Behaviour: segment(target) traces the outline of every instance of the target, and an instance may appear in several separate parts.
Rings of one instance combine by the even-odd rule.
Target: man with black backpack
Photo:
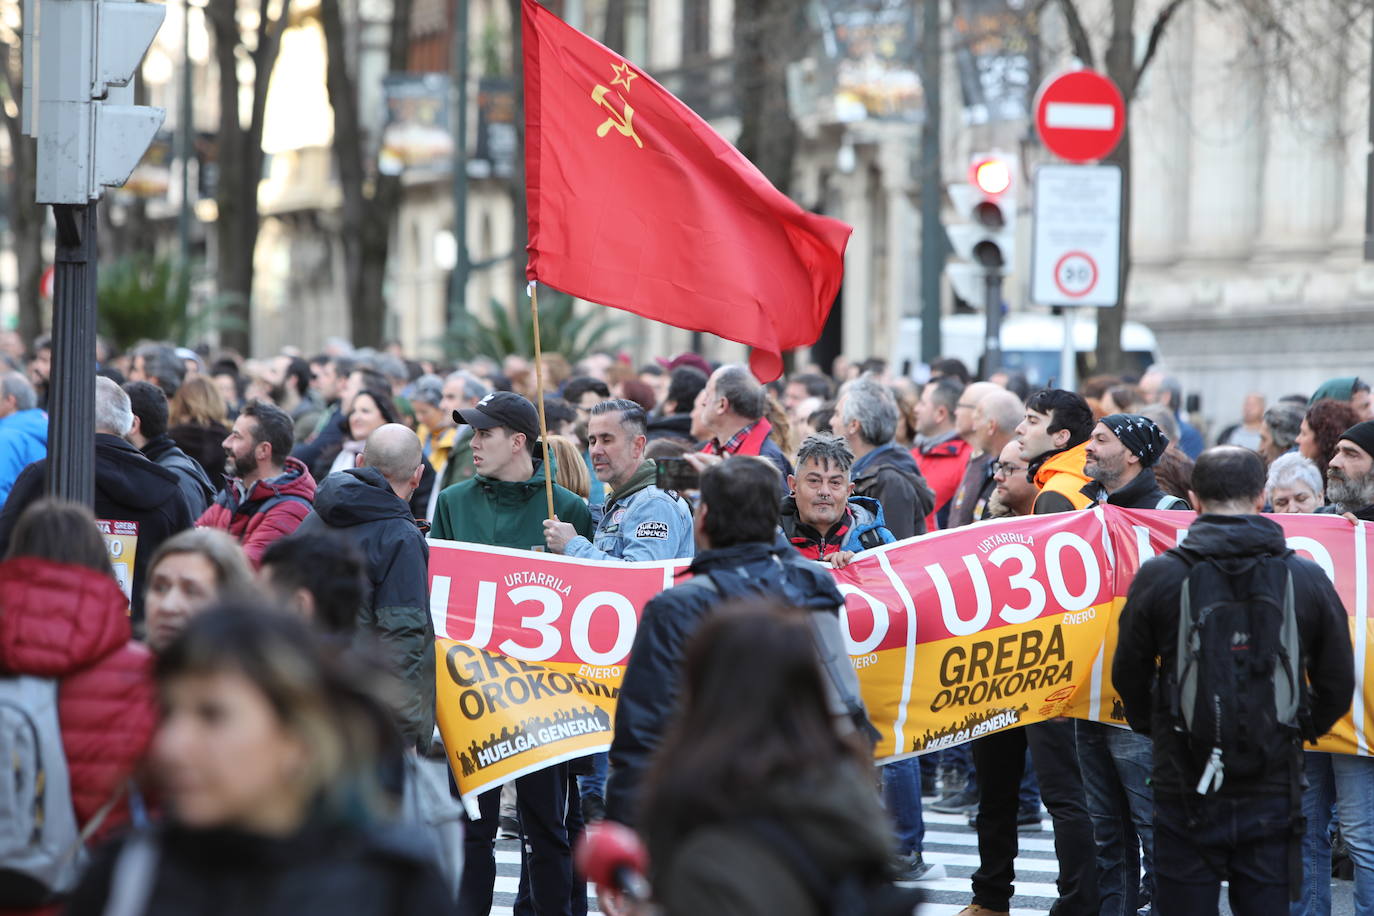
[[[645,606],[620,689],[610,756],[611,768],[606,797],[606,818],[634,826],[638,814],[640,787],[652,755],[677,708],[686,643],[710,614],[727,599],[773,594],[793,606],[810,611],[820,662],[836,703],[853,726],[876,738],[858,695],[858,683],[841,638],[838,613],[843,601],[831,575],[820,565],[804,560],[778,532],[780,479],[772,464],[753,456],[735,456],[707,468],[700,479],[701,502],[693,521],[698,552],[689,569],[692,578],[656,595]]]
[[[1144,563],[1132,583],[1122,615],[1112,677],[1132,729],[1153,737],[1155,816],[1155,910],[1161,914],[1216,914],[1221,880],[1228,880],[1231,910],[1251,916],[1287,914],[1289,895],[1301,884],[1302,788],[1302,743],[1323,735],[1349,707],[1354,689],[1353,656],[1345,610],[1322,568],[1288,550],[1281,527],[1260,515],[1264,501],[1264,466],[1254,451],[1223,445],[1201,454],[1191,477],[1190,496],[1200,515],[1189,529],[1186,543]]]

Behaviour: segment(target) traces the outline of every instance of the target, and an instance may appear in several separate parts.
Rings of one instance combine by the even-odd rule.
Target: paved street
[[[946,877],[920,882],[917,886],[929,889],[932,901],[920,910],[921,916],[952,916],[969,903],[969,877],[977,866],[976,837],[963,816],[938,814],[926,810],[925,815],[926,826],[925,855],[928,861],[944,867]],[[1012,916],[1046,916],[1053,901],[1056,872],[1050,821],[1046,815],[1041,833],[1020,836],[1020,853],[1016,862],[1017,894],[1012,903]],[[516,840],[502,840],[497,843],[497,878],[493,916],[512,916],[519,871],[519,850]],[[1351,881],[1335,881],[1333,889],[1332,916],[1354,916]],[[1231,913],[1223,893],[1221,913],[1227,916],[1244,916]],[[589,902],[590,912],[599,912],[594,897]]]

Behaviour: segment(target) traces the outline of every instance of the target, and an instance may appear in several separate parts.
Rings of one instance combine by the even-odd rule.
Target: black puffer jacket
[[[369,588],[360,612],[359,631],[377,638],[389,652],[395,670],[407,686],[404,708],[398,710],[402,732],[409,741],[418,741],[423,748],[429,745],[433,730],[435,693],[433,624],[428,608],[428,548],[407,504],[395,494],[379,470],[365,467],[346,470],[327,476],[315,496],[313,511],[302,522],[296,533],[307,536],[325,529],[340,531],[354,541],[363,557]]]
[[[1353,658],[1347,615],[1330,581],[1318,565],[1288,550],[1282,528],[1271,520],[1255,515],[1231,516],[1207,514],[1196,518],[1184,544],[1144,563],[1131,584],[1122,613],[1112,676],[1132,730],[1152,736],[1154,747],[1153,787],[1157,793],[1178,795],[1190,791],[1197,780],[1183,775],[1191,770],[1182,737],[1175,732],[1168,697],[1174,678],[1182,586],[1193,564],[1204,557],[1216,560],[1231,574],[1249,582],[1249,569],[1259,557],[1281,557],[1292,576],[1299,635],[1309,686],[1310,739],[1326,733],[1351,705],[1354,687]],[[1227,796],[1285,792],[1290,784],[1286,770],[1248,781],[1227,776],[1219,792]],[[1295,741],[1293,754],[1301,753]]]
[[[194,831],[170,826],[156,840],[157,857],[145,916],[226,916],[251,913],[255,916],[378,916],[447,912],[453,905],[426,843],[411,830],[395,826],[364,830],[312,825],[286,838],[271,838],[226,830]],[[67,916],[100,916],[105,913],[116,861],[125,843],[117,843],[100,853],[67,903]]]
[[[780,536],[772,543],[753,542],[699,553],[689,568],[691,576],[710,575],[719,590],[688,582],[663,591],[645,604],[619,694],[610,756],[611,770],[606,795],[607,817],[631,825],[638,816],[639,790],[644,772],[678,703],[681,668],[687,643],[713,608],[732,597],[776,594],[799,608],[835,612],[844,601],[831,577],[820,565],[805,560]]]
[[[97,519],[130,522],[138,525],[132,580],[132,605],[135,622],[142,620],[144,581],[153,555],[164,540],[193,524],[193,518],[181,494],[176,475],[148,459],[130,443],[113,435],[98,432],[95,436],[95,490],[94,513]],[[7,552],[14,525],[23,509],[44,496],[48,459],[43,459],[30,465],[20,474],[0,515],[0,556]]]

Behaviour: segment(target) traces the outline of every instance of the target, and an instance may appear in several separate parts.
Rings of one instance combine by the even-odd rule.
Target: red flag
[[[811,344],[818,339],[842,279],[844,250],[851,228],[838,221],[809,213],[774,188],[752,164],[685,105],[619,55],[576,31],[533,0],[523,0],[527,192],[529,231],[527,276],[570,294],[690,330],[705,331],[752,346],[751,367],[760,380],[771,381],[781,375],[781,351]]]

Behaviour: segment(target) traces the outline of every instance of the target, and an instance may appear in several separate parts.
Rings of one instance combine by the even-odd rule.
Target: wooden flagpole
[[[537,281],[532,281],[529,285],[533,323],[534,353],[536,380],[536,403],[539,419],[545,478],[545,484],[548,519],[555,518],[553,486],[553,469],[550,462],[548,435],[545,413],[541,343],[537,295]]]

